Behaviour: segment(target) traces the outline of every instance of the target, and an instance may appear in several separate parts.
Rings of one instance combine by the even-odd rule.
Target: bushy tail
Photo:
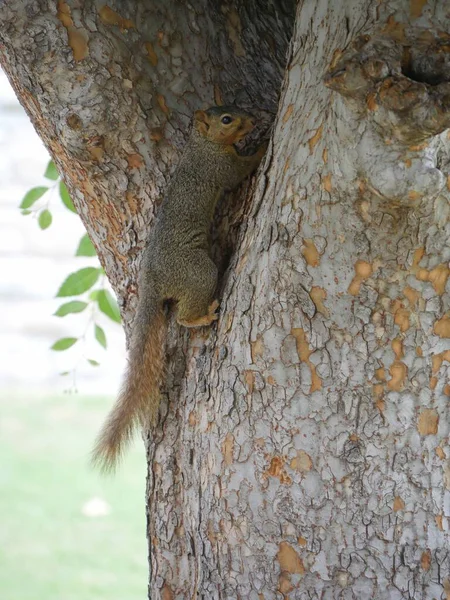
[[[99,434],[92,455],[92,462],[104,472],[113,471],[137,428],[142,424],[156,422],[160,400],[159,388],[164,371],[165,347],[167,324],[161,299],[145,290],[139,301],[129,351],[129,360],[122,387],[119,396]]]

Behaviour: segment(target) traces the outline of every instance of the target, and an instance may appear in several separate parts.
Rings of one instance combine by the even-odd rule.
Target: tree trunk
[[[272,143],[249,200],[236,211],[225,204],[223,221],[241,219],[231,259],[221,283],[221,314],[218,326],[199,334],[172,327],[168,344],[167,399],[155,438],[148,439],[148,529],[151,577],[148,597],[163,600],[189,598],[220,599],[450,599],[449,521],[450,517],[449,376],[450,351],[449,268],[449,136],[445,131],[450,125],[450,13],[446,0],[323,1],[299,3]],[[191,110],[216,98],[274,112],[292,16],[291,4],[262,2],[173,4],[160,2],[121,3],[120,9],[86,1],[82,10],[60,1],[54,16],[43,1],[14,1],[0,9],[2,61],[19,95],[62,170],[121,302],[125,325],[131,324],[137,267],[153,205],[176,159]]]

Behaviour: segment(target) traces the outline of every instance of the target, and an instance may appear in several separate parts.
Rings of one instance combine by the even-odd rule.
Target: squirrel
[[[160,405],[160,391],[165,365],[165,343],[167,332],[167,319],[164,307],[167,301],[176,302],[176,322],[185,327],[207,326],[218,319],[218,301],[214,299],[218,276],[218,270],[210,255],[209,231],[218,199],[224,191],[234,189],[257,168],[266,149],[266,143],[252,156],[239,156],[234,145],[245,137],[255,127],[255,117],[230,105],[195,111],[192,132],[159,209],[144,252],[139,274],[139,299],[129,345],[128,365],[120,394],[100,432],[93,451],[93,462],[104,471],[113,470],[137,427],[156,423]]]

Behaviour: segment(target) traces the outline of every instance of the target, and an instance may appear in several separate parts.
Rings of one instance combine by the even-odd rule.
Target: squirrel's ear
[[[201,110],[197,110],[194,114],[194,119],[198,121],[205,122],[207,122],[207,116],[205,111]]]
[[[199,132],[203,135],[206,136],[209,128],[209,124],[208,117],[205,111],[197,110],[194,114],[194,125]]]

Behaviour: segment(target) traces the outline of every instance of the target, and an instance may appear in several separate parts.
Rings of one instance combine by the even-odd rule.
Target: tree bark
[[[282,92],[269,150],[247,203],[243,204],[231,261],[221,283],[221,314],[218,326],[200,333],[170,330],[166,401],[156,436],[148,438],[148,529],[151,574],[149,598],[347,599],[414,600],[450,599],[449,521],[450,517],[449,376],[450,369],[449,240],[450,13],[445,0],[376,1],[323,0],[299,3]],[[60,2],[59,33],[45,37],[46,50],[36,62],[40,28],[59,19],[35,12],[40,2],[16,2],[0,9],[7,26],[2,32],[2,60],[19,94],[75,191],[75,202],[103,258],[107,272],[121,299],[125,323],[131,323],[138,248],[143,246],[151,203],[157,198],[181,144],[188,112],[215,95],[274,111],[292,15],[286,7],[262,3],[222,4],[183,5],[171,12],[166,3],[145,3],[153,15],[150,32],[139,41],[142,11],[124,2],[120,22],[100,24],[102,8],[91,2],[70,25]],[[157,64],[175,47],[182,50],[183,72],[195,92],[173,92],[173,77],[140,65],[135,52],[145,37],[153,46],[139,60]],[[76,61],[78,32],[70,43],[70,28],[84,22],[90,54]],[[22,39],[13,6],[24,5],[35,45]],[[69,124],[62,126],[61,113],[81,118],[77,147]],[[96,87],[71,100],[71,91],[84,83],[83,75]],[[207,57],[198,50],[205,38],[217,40]],[[151,86],[151,114],[142,109],[146,86]],[[123,152],[141,155],[142,165],[131,167]],[[105,68],[100,59],[111,46],[118,52]],[[156,143],[148,132],[143,114],[162,136]],[[156,41],[171,23],[166,47]],[[96,75],[105,71],[116,73],[97,83]],[[103,142],[89,146],[98,128]],[[249,80],[250,99],[240,92]],[[93,148],[103,148],[99,156],[87,157]],[[95,125],[85,115],[97,114]],[[61,68],[65,59],[73,70]]]

